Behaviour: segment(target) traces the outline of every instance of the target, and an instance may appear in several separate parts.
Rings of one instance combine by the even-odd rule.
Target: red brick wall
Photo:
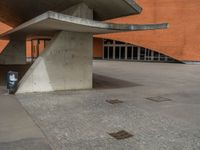
[[[0,22],[0,34],[1,34],[11,29],[10,27]],[[0,54],[1,52],[7,44],[8,42],[9,41],[1,40],[0,41]]]
[[[148,31],[142,31],[113,34],[101,35],[95,36],[102,38],[107,38],[121,41],[126,42],[151,49],[165,54],[179,60],[200,61],[200,8],[200,0],[189,0],[191,1],[185,0],[137,0],[135,1],[143,7],[143,11],[141,14],[112,20],[109,22],[113,22],[134,24],[158,23],[167,22],[170,24],[170,28],[166,30]]]
[[[103,51],[103,40],[100,38],[94,38],[93,43],[93,54],[94,58],[102,58],[103,53],[102,49]]]

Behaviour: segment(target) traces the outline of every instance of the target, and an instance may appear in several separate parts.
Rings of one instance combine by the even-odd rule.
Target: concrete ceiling
[[[118,17],[125,16],[132,14],[137,14],[141,12],[141,7],[137,5],[134,1],[135,0],[0,0],[0,21],[1,21],[13,27],[15,27],[45,12],[50,10],[58,12],[60,12],[70,7],[79,3],[83,2],[89,6],[90,8],[94,10],[94,20],[104,20]]]

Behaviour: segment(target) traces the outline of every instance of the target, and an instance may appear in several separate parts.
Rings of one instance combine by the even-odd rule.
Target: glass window
[[[120,52],[120,47],[116,47],[115,50],[115,59],[119,59],[119,58],[120,54],[119,56]]]
[[[160,61],[165,61],[165,55],[161,54],[160,55]]]
[[[140,58],[141,60],[145,60],[145,48],[141,47],[140,54]]]
[[[128,44],[123,42],[110,40],[109,39],[105,39],[104,42],[104,58],[107,59],[118,59],[125,60],[126,57],[126,55],[128,60],[136,60],[159,61],[175,61],[174,59],[169,57],[165,55],[149,49],[142,47],[138,47],[135,45]],[[37,54],[37,45],[40,45],[33,42],[32,45],[33,56]],[[127,46],[127,50],[126,52],[126,48]],[[45,42],[46,44],[46,41]]]
[[[148,49],[146,49],[146,60],[151,60],[152,51]]]
[[[104,47],[104,59],[108,59],[108,47]]]
[[[145,55],[145,48],[141,48],[141,55]]]
[[[130,59],[128,60],[132,59],[132,47],[130,46],[128,47],[127,48],[127,59]]]
[[[125,59],[125,47],[121,47],[121,59]]]
[[[109,59],[113,59],[113,47],[109,47]]]
[[[154,52],[154,61],[158,61],[159,59],[159,53],[158,52]]]
[[[136,60],[137,60],[138,56],[138,47],[133,47],[133,59]]]

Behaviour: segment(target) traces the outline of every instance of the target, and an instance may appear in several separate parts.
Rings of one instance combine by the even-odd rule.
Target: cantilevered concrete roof
[[[5,33],[0,36],[0,39],[10,39],[18,37],[24,37],[28,38],[34,36],[51,36],[55,34],[57,32],[62,30],[63,31],[84,32],[96,34],[110,33],[121,32],[130,31],[145,30],[164,29],[168,27],[167,23],[160,24],[146,25],[138,25],[118,24],[104,23],[99,21],[95,21],[87,19],[71,16],[63,14],[50,11],[49,11],[45,13],[27,22],[26,22],[12,30]]]
[[[17,27],[16,26],[25,22],[43,13],[52,10],[50,11],[60,12],[67,9],[68,8],[79,3],[83,2],[88,5],[90,9],[93,9],[94,13],[94,20],[104,20],[118,17],[125,16],[132,14],[137,14],[141,12],[142,8],[133,1],[135,0],[0,0],[0,21],[1,21],[13,27]]]

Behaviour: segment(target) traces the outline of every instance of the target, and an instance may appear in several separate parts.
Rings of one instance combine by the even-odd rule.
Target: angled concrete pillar
[[[20,82],[19,87],[17,93],[36,92],[44,92],[60,90],[83,89],[88,89],[92,88],[92,38],[92,34],[88,33],[80,33],[62,31],[55,36],[38,59],[34,63],[28,71]]]
[[[83,33],[75,32],[61,31],[55,35],[49,44],[41,55],[34,63],[19,83],[19,87],[17,93],[40,92],[45,92],[61,90],[84,89],[92,89],[92,57],[93,37],[92,33]],[[64,11],[64,13],[68,13],[71,15],[80,16],[86,18],[92,18],[93,16],[92,10],[91,10],[83,3],[72,7]]]
[[[24,40],[20,39],[16,40],[11,40],[8,44],[4,49],[0,55],[0,64],[6,65],[21,64],[26,64],[26,42],[24,38]]]

